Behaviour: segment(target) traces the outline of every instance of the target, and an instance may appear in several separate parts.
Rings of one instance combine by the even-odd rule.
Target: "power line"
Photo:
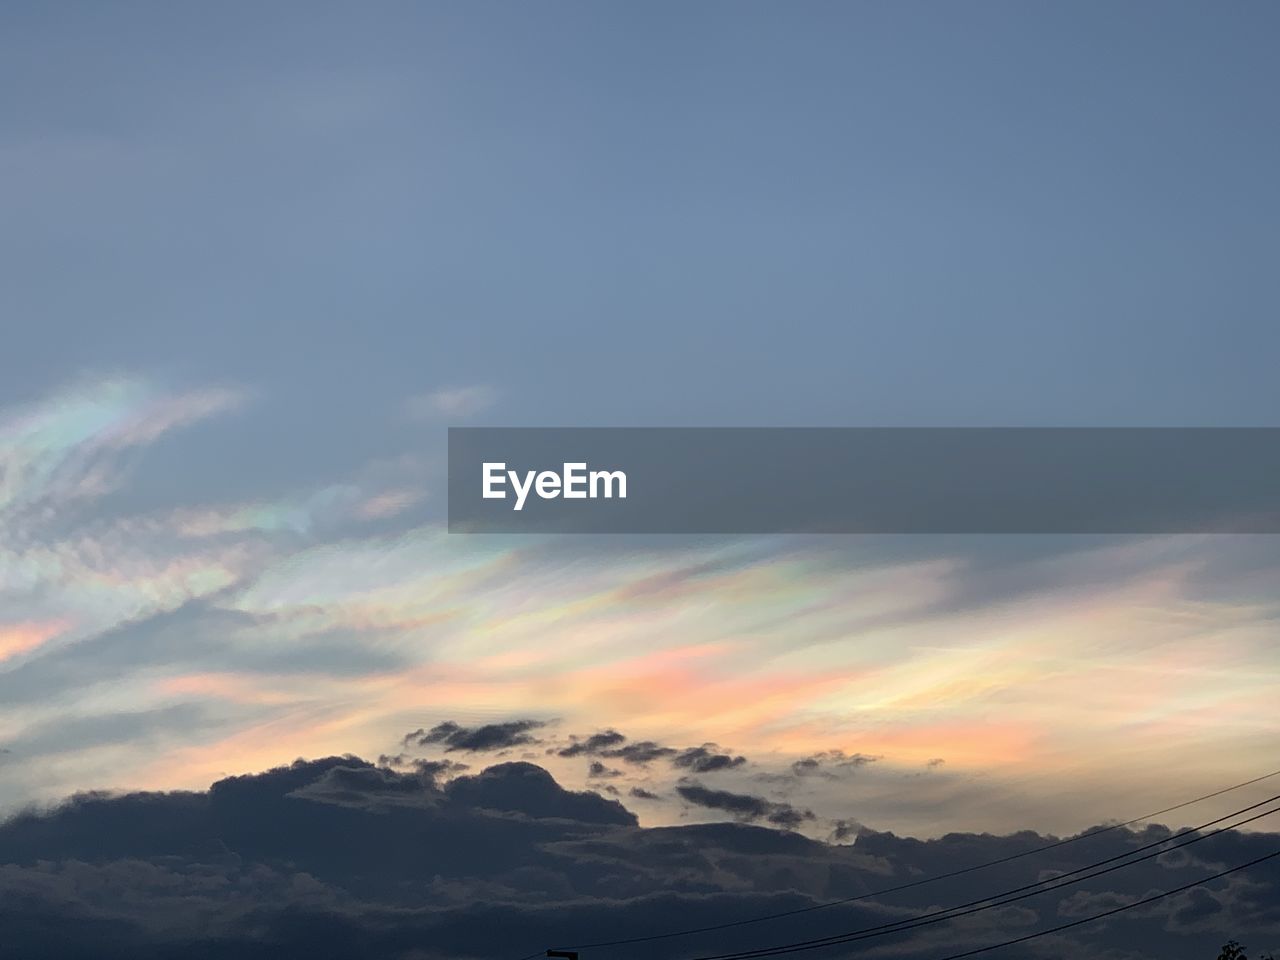
[[[1054,849],[1117,830],[1280,776],[1280,769],[1119,823],[1102,827],[1071,837],[1049,843],[1024,851],[953,871],[866,893],[759,916],[698,927],[641,936],[573,945],[578,950],[593,949],[656,941],[745,926],[809,913],[841,905],[879,897],[979,871]]]
[[[1176,837],[1170,837],[1044,881],[1026,885],[963,904],[901,920],[825,937],[768,947],[695,958],[695,960],[755,960],[759,958],[794,953],[907,931],[971,915],[1067,887],[1135,865],[1265,817],[1280,812],[1280,807],[1274,807],[1234,824],[1192,837],[1184,842],[1132,859],[1132,855],[1155,846],[1164,846]],[[1235,817],[1263,804],[1256,804],[1210,822],[1210,824]],[[1197,827],[1177,835],[1181,837],[1194,833],[1203,827]],[[1271,803],[1280,798],[1279,794],[1264,803]],[[1106,869],[1096,869],[1108,863],[1114,864]]]
[[[697,958],[697,960],[741,960],[748,957],[771,955],[775,950],[792,953],[795,947],[810,948],[872,937],[956,918],[1004,905],[1110,873],[1159,856],[1165,853],[1209,838],[1280,811],[1280,807],[1267,810],[1234,824],[1193,837],[1185,842],[1133,859],[1134,854],[1166,845],[1173,841],[1280,799],[1278,795],[1260,803],[1251,805],[1196,827],[1058,876],[922,915],[871,927],[773,948],[762,948]],[[1097,869],[1120,860],[1128,860],[1102,870]]]
[[[1249,868],[1280,856],[1280,849],[1267,855],[1190,883],[1132,903],[1124,905],[1084,918],[1031,934],[964,952],[950,955],[939,960],[958,960],[1007,946],[1015,945],[1108,917],[1132,909],[1150,904],[1209,882]]]

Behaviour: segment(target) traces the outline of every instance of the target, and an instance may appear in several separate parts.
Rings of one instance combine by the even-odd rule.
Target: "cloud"
[[[357,506],[356,512],[359,517],[370,520],[383,520],[395,517],[421,501],[426,493],[420,489],[400,488],[386,491],[373,495]]]
[[[574,736],[570,736],[571,744],[557,751],[559,756],[568,758],[584,754],[592,755],[597,754],[607,749],[616,747],[626,741],[626,736],[614,730],[608,730],[590,736],[584,739]]]
[[[686,801],[697,806],[726,812],[744,822],[764,821],[793,830],[805,821],[815,819],[815,815],[809,810],[798,810],[789,803],[770,801],[762,797],[706,788],[698,783],[677,785],[676,791]]]
[[[470,765],[448,759],[437,760],[412,757],[404,752],[396,755],[379,755],[377,766],[393,768],[400,770],[409,769],[434,782],[439,782],[444,779],[464,772],[470,769]]]
[[[429,777],[435,782],[445,777],[457,775],[471,769],[469,764],[448,760],[431,760],[418,758],[412,761],[410,766],[420,774]]]
[[[406,408],[411,417],[422,419],[429,418],[451,418],[455,419],[471,417],[492,407],[498,400],[498,390],[488,385],[476,384],[467,386],[449,387],[414,396],[407,401]]]
[[[588,773],[588,777],[592,779],[608,779],[617,778],[623,776],[622,771],[608,767],[600,761],[592,761],[589,766]]]
[[[829,777],[836,776],[835,770],[854,770],[875,762],[881,758],[860,754],[849,755],[840,750],[831,750],[816,753],[795,761],[791,765],[791,772],[798,777],[813,776],[817,775]]]
[[[211,417],[236,410],[246,403],[249,395],[241,389],[213,387],[183,391],[167,391],[137,379],[115,378],[84,382],[40,402],[6,412],[0,419],[0,528],[29,530],[48,516],[48,508],[76,505],[99,499],[118,489],[132,462],[127,453],[151,445],[170,432]]]
[[[1171,914],[1171,919],[1179,929],[1191,929],[1199,927],[1210,921],[1216,921],[1225,908],[1223,902],[1209,890],[1203,887],[1195,887],[1179,896]]]
[[[1189,723],[1187,742],[1206,757],[1222,748],[1235,768],[1275,732],[1274,714],[1266,710],[1266,623],[1274,607],[1264,589],[1247,605],[1201,607],[1241,580],[1262,586],[1274,580],[1274,556],[1253,547],[1211,577],[1213,590],[1179,591],[1209,556],[1233,554],[1232,545],[972,548],[954,540],[816,546],[802,539],[631,545],[461,542],[428,525],[412,498],[431,487],[426,459],[329,478],[308,471],[302,490],[270,471],[236,470],[232,499],[211,504],[198,499],[226,483],[175,484],[169,470],[205,432],[186,429],[244,404],[238,392],[111,382],[69,392],[0,419],[0,602],[0,729],[45,731],[55,764],[19,749],[0,784],[1,807],[93,782],[202,785],[238,763],[262,764],[327,747],[384,750],[426,703],[438,717],[483,716],[496,705],[538,704],[553,689],[558,712],[591,736],[573,744],[545,735],[552,748],[599,760],[668,795],[674,770],[736,789],[741,771],[777,778],[817,812],[927,831],[948,816],[992,830],[1032,803],[1037,825],[1069,825],[1085,810],[1110,813],[1118,755],[1092,749],[1117,717],[1131,721],[1142,791],[1168,782],[1168,744]],[[76,747],[76,730],[56,726],[60,717],[102,718],[104,729],[130,711],[140,713],[135,733],[116,743]],[[1077,804],[1049,786],[1044,757],[1081,757],[1081,778],[1095,785]],[[885,761],[847,794],[836,776],[856,769],[833,749],[854,743]],[[216,718],[181,737],[163,722],[174,702],[198,704]],[[896,777],[947,756],[949,772],[903,797],[895,794]],[[688,746],[732,735],[752,762],[739,765],[735,753]],[[867,637],[865,645],[832,643],[834,626]],[[193,466],[217,463],[217,447],[193,451]],[[441,742],[433,754],[471,755],[471,749]],[[948,616],[954,608],[968,611],[964,632]],[[653,739],[630,741],[605,721]],[[1168,609],[1159,626],[1137,611]],[[1190,764],[1193,791],[1210,775]],[[1136,675],[1144,676],[1142,704],[1131,696]]]
[[[200,703],[176,703],[168,706],[109,714],[82,716],[67,714],[20,730],[2,745],[19,756],[50,759],[88,749],[115,746],[123,743],[140,744],[160,744],[176,730],[214,728],[225,725],[228,720]]]
[[[1058,916],[1072,918],[1087,917],[1133,903],[1142,898],[1135,895],[1125,895],[1109,891],[1094,893],[1083,891],[1076,891],[1060,900],[1056,912]]]
[[[602,799],[594,793],[568,791],[559,786],[547,771],[533,764],[518,761],[490,767],[478,775],[461,777],[450,782],[444,789],[446,798],[458,806],[521,813],[531,817],[547,817],[593,824],[635,826],[637,819],[619,803]]]
[[[539,944],[625,938],[806,908],[1026,851],[1050,838],[957,833],[923,841],[845,824],[847,844],[826,844],[786,830],[807,813],[765,799],[682,784],[683,799],[740,821],[643,829],[618,801],[561,787],[544,769],[527,763],[505,763],[441,784],[433,777],[336,756],[219,780],[206,791],[80,794],[50,809],[26,812],[0,824],[0,927],[14,956],[79,960],[167,960],[184,955],[214,960],[261,960],[279,956],[396,958],[422,960],[523,955]],[[1160,909],[1143,910],[1054,938],[1049,954],[1151,960],[1170,956],[1211,957],[1229,935],[1265,950],[1280,937],[1280,870],[1268,865],[1225,882],[1197,887]],[[893,936],[892,951],[901,960],[930,960],[942,953],[980,948],[1058,917],[1083,918],[1211,873],[1201,862],[1172,866],[1150,862],[1001,909]],[[806,923],[825,934],[869,927],[1034,882],[1047,870],[1059,874],[1130,850],[1147,835],[1118,830],[946,882],[898,892],[890,905],[873,900],[847,903],[810,914]],[[699,937],[698,952],[714,953],[797,940],[797,929],[780,922],[717,931]],[[1276,834],[1225,834],[1202,841],[1204,860],[1238,864],[1277,848]],[[620,958],[642,960],[646,948],[620,949]],[[689,942],[672,940],[670,953],[688,952]],[[640,787],[631,789],[635,800],[655,799]]]
[[[487,724],[472,728],[464,727],[453,721],[445,721],[427,730],[420,729],[406,735],[403,739],[405,745],[415,744],[419,746],[442,745],[449,752],[456,751],[479,752],[500,750],[542,742],[530,732],[545,727],[545,722],[526,719],[499,723]]]
[[[34,651],[67,630],[70,622],[63,620],[36,623],[28,622],[9,624],[0,623],[0,662]]]
[[[719,752],[715,744],[708,743],[701,746],[688,748],[671,757],[671,762],[675,767],[689,770],[695,773],[706,773],[735,768],[747,763],[745,756],[733,756]]]
[[[829,838],[830,842],[839,843],[856,838],[862,826],[858,821],[847,819],[838,819],[832,822],[832,830]]]
[[[604,757],[642,766],[663,758],[676,758],[680,751],[649,740],[629,742],[626,736],[613,728],[584,737],[571,735],[569,744],[555,751],[558,756],[568,758],[584,755]],[[697,755],[696,751],[705,748],[691,748],[689,764],[680,764],[688,767]]]
[[[723,753],[713,742],[680,750],[646,740],[628,743],[625,735],[612,728],[586,737],[570,736],[568,745],[555,751],[558,756],[568,758],[584,755],[616,759],[635,765],[645,765],[659,759],[668,758],[675,768],[701,774],[737,768],[747,764],[746,757]],[[593,764],[592,769],[603,765]]]
[[[678,752],[674,749],[647,740],[627,744],[621,747],[600,751],[601,756],[619,759],[631,764],[645,765],[657,759],[673,756]]]

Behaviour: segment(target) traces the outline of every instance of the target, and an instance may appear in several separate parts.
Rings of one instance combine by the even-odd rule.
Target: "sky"
[[[827,839],[852,822],[926,838],[957,829],[1068,831],[1171,803],[1275,767],[1279,542],[1267,537],[494,538],[443,532],[447,425],[1276,425],[1280,127],[1274,121],[1276,7],[1269,4],[434,3],[375,4],[5,3],[0,30],[0,815],[90,789],[203,790],[222,778],[346,752],[403,772],[420,760],[470,778],[490,762],[536,762],[569,788],[622,798],[644,827],[735,818]]]

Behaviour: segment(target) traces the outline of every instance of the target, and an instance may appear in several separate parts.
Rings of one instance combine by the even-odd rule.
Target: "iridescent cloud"
[[[353,466],[350,473],[280,497],[121,511],[108,494],[130,481],[127,452],[173,434],[197,444],[199,420],[234,411],[246,398],[233,390],[167,392],[131,381],[107,381],[1,417],[0,532],[0,711],[12,775],[0,804],[86,786],[202,786],[216,776],[347,750],[372,757],[395,749],[405,731],[452,719],[477,722],[529,717],[546,722],[556,743],[609,728],[674,749],[720,742],[749,762],[707,774],[727,785],[796,797],[820,813],[925,833],[942,823],[998,828],[1015,802],[1028,825],[1058,828],[1127,808],[1124,791],[1157,797],[1195,792],[1185,755],[1205,782],[1246,774],[1260,764],[1280,727],[1270,707],[1278,677],[1275,583],[1280,551],[1239,538],[1174,538],[1013,546],[966,540],[752,539],[633,544],[450,536],[413,513],[428,488],[416,468]],[[659,761],[628,765],[611,782],[668,797],[642,811],[652,821],[707,815],[670,798],[682,770]],[[877,757],[877,763],[801,780],[788,774],[795,761],[820,751]],[[588,766],[550,746],[524,751],[572,782],[587,783]],[[1091,797],[1066,796],[1061,771]],[[78,742],[85,724],[97,723],[100,735]]]
[[[65,631],[69,624],[65,621],[48,621],[5,624],[0,624],[0,662],[34,651],[47,642]]]

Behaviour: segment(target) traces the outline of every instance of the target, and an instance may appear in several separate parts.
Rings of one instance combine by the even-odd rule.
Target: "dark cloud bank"
[[[504,763],[442,783],[430,764],[402,772],[344,756],[218,781],[209,791],[77,796],[51,812],[22,814],[0,825],[0,957],[110,960],[270,958],[519,958],[550,944],[569,945],[730,921],[851,896],[1028,849],[1045,841],[1031,832],[1002,837],[956,834],[925,842],[861,828],[852,844],[827,844],[784,830],[738,822],[644,829],[619,801],[561,788],[545,770],[526,762]],[[1280,870],[1275,862],[1103,922],[990,955],[996,958],[1102,957],[1106,960],[1211,960],[1228,934],[1240,937],[1258,953],[1280,946]],[[927,960],[1085,916],[1264,854],[1280,844],[1278,836],[1224,834],[1158,860],[971,918],[808,956],[878,956]],[[867,926],[1044,879],[1168,834],[1162,826],[1138,832],[1117,831],[962,878],[781,921],[657,943],[583,951],[583,958],[683,958],[818,936]],[[688,782],[678,788],[686,802],[790,826],[806,812]]]

